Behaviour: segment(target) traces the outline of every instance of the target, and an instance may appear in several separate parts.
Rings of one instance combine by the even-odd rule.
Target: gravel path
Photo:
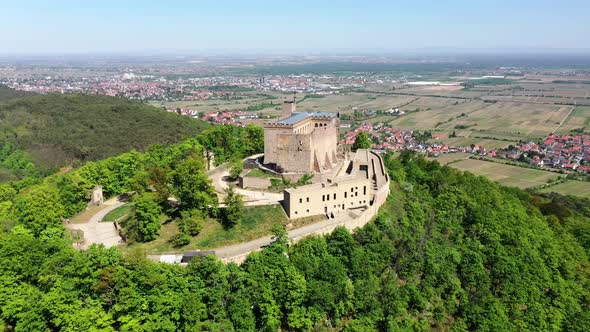
[[[92,216],[87,222],[75,224],[67,224],[66,227],[73,230],[79,230],[83,232],[84,241],[79,248],[84,250],[94,243],[102,244],[108,248],[120,244],[122,240],[115,227],[113,222],[100,222],[108,213],[125,204],[125,202],[118,201],[118,197],[107,201],[103,204],[105,207]]]
[[[250,190],[246,190],[236,187],[235,190],[238,193],[243,196],[245,206],[269,205],[276,204],[283,200],[283,193],[274,193]],[[209,175],[212,179],[215,190],[219,193],[223,193],[228,187],[228,183],[222,179],[229,177],[229,170],[224,170]]]

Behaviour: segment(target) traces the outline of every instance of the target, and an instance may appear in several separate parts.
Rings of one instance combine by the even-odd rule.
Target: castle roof
[[[279,120],[275,122],[267,123],[273,125],[293,125],[298,123],[309,118],[332,119],[337,117],[337,113],[323,112],[295,112],[290,116]]]

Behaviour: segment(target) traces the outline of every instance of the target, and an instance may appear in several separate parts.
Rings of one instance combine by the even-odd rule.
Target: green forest
[[[30,96],[34,95],[34,93],[12,89],[9,87],[5,85],[0,84],[0,100],[4,100],[9,99]]]
[[[133,150],[143,151],[148,147],[155,144],[169,145],[195,135],[208,126],[205,122],[167,112],[139,102],[114,97],[91,95],[64,95],[56,94],[27,96],[10,89],[0,87],[0,182],[20,179],[30,176],[46,175],[63,166],[76,165],[82,162],[102,159]]]
[[[341,228],[326,236],[310,237],[292,245],[286,239],[284,229],[275,229],[276,241],[260,252],[252,253],[242,265],[224,264],[213,256],[192,259],[187,267],[150,261],[139,251],[122,252],[97,246],[81,252],[74,250],[60,219],[83,208],[88,188],[102,183],[107,197],[134,189],[139,193],[137,202],[146,215],[166,208],[156,194],[165,189],[181,197],[180,213],[185,220],[211,207],[204,194],[210,186],[200,178],[204,171],[203,153],[214,150],[228,160],[250,153],[253,146],[242,141],[256,141],[256,131],[223,127],[207,130],[196,138],[168,147],[154,146],[145,153],[131,152],[101,161],[91,162],[66,174],[55,174],[33,183],[25,180],[0,184],[1,213],[0,254],[0,324],[4,330],[15,331],[430,331],[590,331],[590,201],[557,195],[540,196],[517,189],[502,187],[484,178],[464,173],[408,153],[384,156],[392,182],[392,193],[374,221],[353,233]],[[192,194],[181,187],[186,180],[196,186]]]

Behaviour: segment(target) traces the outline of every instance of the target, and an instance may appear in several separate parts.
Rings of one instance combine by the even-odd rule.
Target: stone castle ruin
[[[265,172],[288,178],[293,181],[306,174],[313,174],[313,184],[284,189],[283,206],[288,217],[292,219],[317,215],[324,215],[331,219],[341,215],[363,215],[363,211],[376,211],[389,194],[389,178],[380,155],[372,151],[363,149],[351,154],[338,145],[340,121],[338,114],[325,112],[297,112],[295,101],[285,101],[282,114],[278,120],[264,124],[264,154],[258,167]]]
[[[264,164],[281,173],[298,173],[323,172],[332,169],[338,162],[337,151],[340,121],[337,114],[324,112],[296,112],[296,102],[288,101],[283,104],[283,113],[279,120],[265,124],[264,129]]]

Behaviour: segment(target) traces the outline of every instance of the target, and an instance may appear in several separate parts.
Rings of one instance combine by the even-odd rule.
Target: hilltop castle
[[[289,218],[298,218],[316,215],[325,215],[329,218],[334,218],[339,214],[362,214],[367,210],[375,211],[385,200],[389,193],[389,177],[386,171],[381,157],[375,152],[368,150],[359,150],[350,158],[344,153],[339,155],[338,144],[340,122],[338,114],[323,112],[297,112],[295,101],[284,102],[282,116],[277,120],[264,125],[264,155],[262,168],[290,179],[295,179],[304,174],[313,174],[314,183],[284,190],[283,206]]]

